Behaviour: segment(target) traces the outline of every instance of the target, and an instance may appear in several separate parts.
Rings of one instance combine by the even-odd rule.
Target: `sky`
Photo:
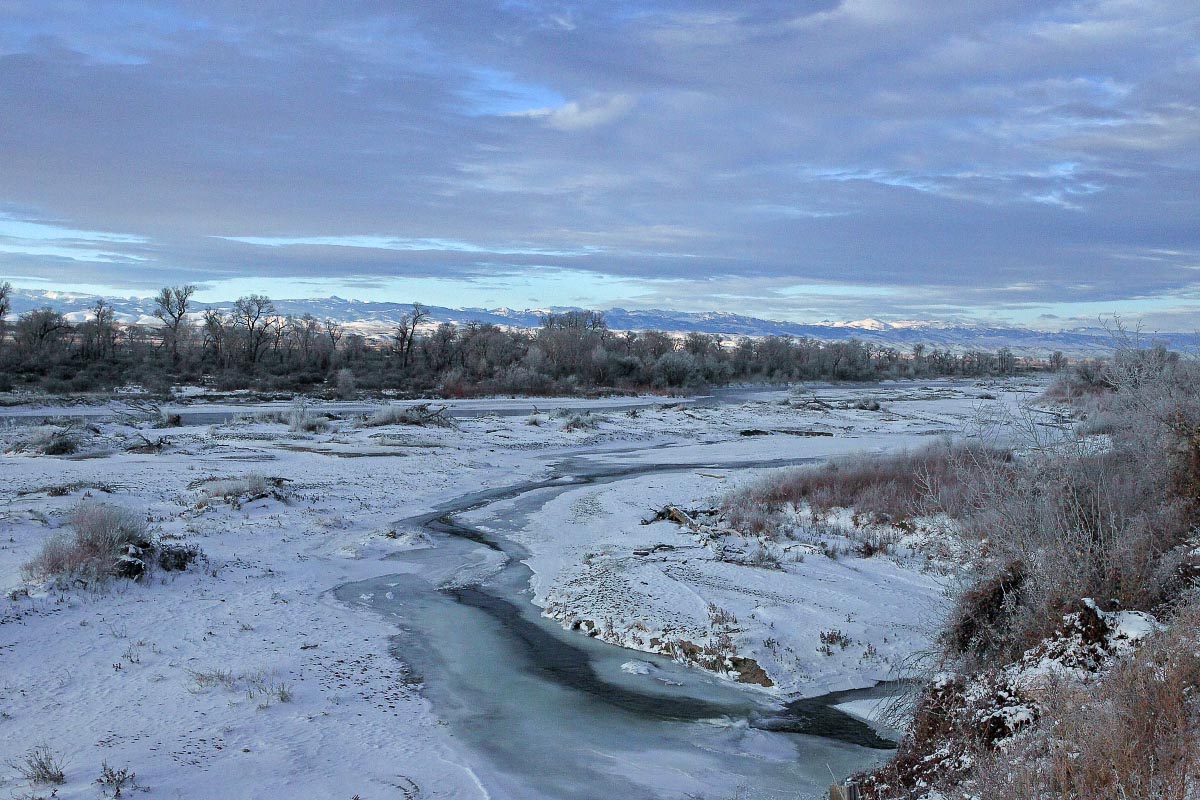
[[[0,0],[0,278],[20,287],[142,296],[166,285],[194,283],[208,302],[258,291],[277,298],[330,296],[464,307],[615,307],[734,312],[793,321],[840,319],[974,319],[1063,328],[1116,313],[1162,331],[1200,329],[1200,4],[1186,0],[902,2],[898,0],[569,2],[561,1],[176,0],[172,2]]]

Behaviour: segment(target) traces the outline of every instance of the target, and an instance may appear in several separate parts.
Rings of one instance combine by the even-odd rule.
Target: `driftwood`
[[[430,408],[428,404],[422,404],[412,407],[410,411],[418,421],[414,424],[423,425],[430,424],[442,427],[455,427],[455,423],[448,413],[449,407],[445,406],[438,408]]]
[[[666,552],[676,550],[675,546],[669,544],[661,543],[649,548],[640,548],[633,550],[633,555],[643,557],[659,552]]]
[[[705,509],[685,511],[676,506],[668,504],[661,509],[655,512],[651,518],[641,520],[641,525],[649,525],[662,520],[667,520],[695,531],[700,529],[701,525],[696,518],[715,516],[721,512],[715,509]]]
[[[658,521],[667,520],[671,521],[694,530],[698,529],[698,523],[686,512],[672,505],[666,505],[655,513],[651,518],[641,520],[641,525],[648,525]]]
[[[124,401],[124,408],[113,407],[113,416],[120,422],[127,425],[133,425],[144,424],[158,419],[160,415],[160,405],[152,401],[131,399]]]
[[[830,800],[860,800],[861,794],[858,785],[851,783],[845,784],[834,784],[830,786],[829,793]]]
[[[423,427],[427,425],[450,428],[456,427],[454,420],[449,414],[449,406],[433,408],[430,403],[421,403],[406,407],[388,406],[365,420],[367,425],[381,425],[396,424],[418,426]]]
[[[156,428],[173,427],[180,427],[182,423],[181,415],[177,413],[165,413],[159,403],[149,400],[130,399],[123,401],[125,408],[114,407],[113,414],[116,420],[122,424],[134,427],[142,425],[149,425]]]
[[[152,440],[145,436],[139,432],[135,432],[135,436],[141,440],[142,444],[137,444],[127,447],[127,451],[133,453],[157,453],[170,444],[169,438],[165,436]]]

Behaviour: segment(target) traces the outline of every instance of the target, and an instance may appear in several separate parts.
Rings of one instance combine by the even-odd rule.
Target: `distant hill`
[[[918,343],[939,347],[994,350],[1006,346],[1023,353],[1038,354],[1059,350],[1076,355],[1105,352],[1113,346],[1108,332],[1098,327],[1043,331],[1015,326],[938,321],[906,321],[888,322],[871,319],[843,322],[802,323],[772,320],[719,312],[683,312],[657,309],[633,310],[614,308],[603,311],[610,330],[659,330],[679,333],[692,331],[730,336],[753,336],[782,335],[833,341],[853,339],[907,348]],[[366,336],[386,335],[412,308],[411,304],[351,300],[335,297],[274,300],[275,308],[282,314],[300,316],[307,313],[321,319],[331,318]],[[537,328],[544,313],[578,309],[455,309],[430,306],[430,322],[462,325],[474,322],[521,328]],[[98,296],[78,293],[16,289],[13,293],[12,316],[49,305],[80,322]],[[122,323],[157,324],[151,299],[105,297]],[[1200,336],[1194,333],[1156,332],[1151,335],[1173,347],[1194,347],[1200,344]],[[229,310],[233,302],[197,304],[198,310],[208,307]]]

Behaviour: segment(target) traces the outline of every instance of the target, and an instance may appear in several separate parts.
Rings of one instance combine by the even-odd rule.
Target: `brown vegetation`
[[[39,553],[22,568],[29,580],[50,580],[62,584],[70,582],[86,587],[103,583],[113,578],[140,579],[153,564],[166,571],[183,570],[203,555],[196,545],[160,543],[151,537],[144,519],[129,509],[88,498],[81,501],[72,510],[68,520],[70,532],[58,531],[45,540]]]
[[[127,509],[93,500],[83,500],[72,510],[69,521],[73,533],[57,532],[47,539],[38,555],[23,568],[30,579],[60,578],[96,582],[117,576],[138,577],[145,568],[140,555],[152,545],[144,519]]]
[[[1149,797],[1190,798],[1200,784],[1200,738],[1195,693],[1200,681],[1200,656],[1195,649],[1200,637],[1200,621],[1194,608],[1189,608],[1166,630],[1153,638],[1137,654],[1120,662],[1093,686],[1060,682],[1048,696],[1045,719],[1054,721],[1031,735],[1018,738],[1002,751],[982,751],[970,781],[951,796],[989,800],[1039,796],[1076,799]]]
[[[855,456],[821,465],[774,473],[726,497],[722,506],[732,527],[749,532],[775,534],[782,523],[780,512],[805,506],[818,518],[838,508],[851,508],[865,522],[898,524],[917,514],[938,510],[961,516],[973,499],[972,484],[975,475],[986,469],[995,474],[1006,472],[1009,456],[1005,451],[979,446],[951,445],[940,443],[917,450],[879,457]]]
[[[935,788],[944,796],[964,799],[1190,797],[1200,790],[1200,714],[1195,700],[1200,682],[1200,600],[1194,589],[1200,484],[1200,367],[1159,349],[1125,348],[1096,375],[1094,383],[1110,387],[1107,393],[1064,391],[1062,397],[1112,420],[1104,446],[1088,438],[1044,445],[1000,465],[987,462],[961,479],[967,501],[952,509],[965,543],[978,553],[972,578],[964,583],[941,637],[933,665],[938,676],[921,690],[906,737],[892,762],[860,778],[867,796],[882,798],[920,797]],[[1157,634],[1128,637],[1116,620],[1144,620],[1148,632],[1154,618],[1167,622]]]

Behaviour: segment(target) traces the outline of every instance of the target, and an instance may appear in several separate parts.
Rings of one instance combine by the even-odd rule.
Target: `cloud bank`
[[[272,2],[69,2],[10,0],[0,7],[0,154],[0,276],[29,285],[101,285],[137,292],[176,282],[251,285],[303,280],[401,293],[454,282],[487,282],[503,304],[556,303],[561,282],[538,276],[584,275],[622,288],[597,302],[770,314],[778,318],[981,315],[1022,320],[1127,310],[1200,325],[1196,303],[1200,256],[1200,13],[1186,3],[1149,1],[932,3],[853,0],[839,3],[583,2]]]

